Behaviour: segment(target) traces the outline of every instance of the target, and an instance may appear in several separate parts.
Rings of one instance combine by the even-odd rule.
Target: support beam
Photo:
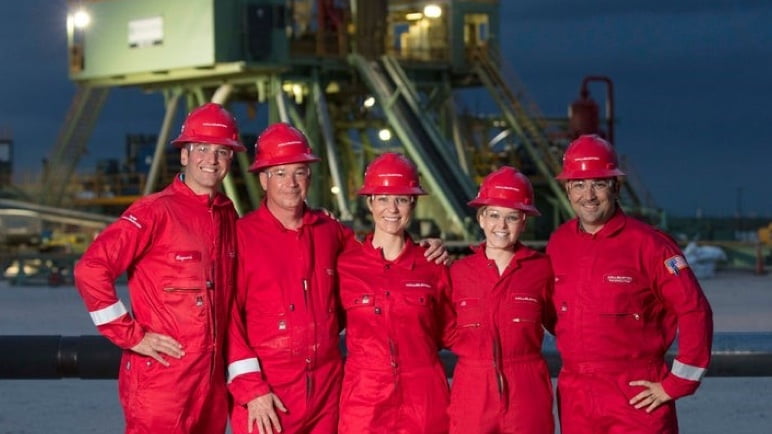
[[[339,190],[334,194],[340,214],[340,218],[345,221],[350,221],[353,217],[349,209],[346,199],[348,197],[345,183],[342,176],[341,165],[335,143],[332,127],[329,116],[329,112],[324,92],[320,84],[317,76],[314,81],[312,86],[315,105],[325,147],[327,159],[334,186]]]
[[[167,100],[165,114],[157,140],[151,165],[142,194],[148,195],[154,192],[157,184],[160,168],[164,158],[164,151],[169,141],[169,134],[174,117],[176,113],[180,96],[180,92],[174,90],[171,95]]]

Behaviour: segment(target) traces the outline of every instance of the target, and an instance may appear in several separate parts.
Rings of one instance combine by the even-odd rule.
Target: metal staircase
[[[60,206],[71,177],[81,157],[85,152],[87,144],[99,115],[109,92],[109,87],[96,87],[85,85],[79,85],[55,144],[48,158],[43,175],[43,183],[39,199],[40,204],[52,206]]]
[[[465,203],[476,195],[476,187],[471,179],[461,168],[452,146],[446,142],[434,123],[427,118],[420,104],[420,96],[397,61],[389,56],[384,56],[378,61],[370,61],[359,55],[351,54],[348,61],[358,70],[367,86],[373,94],[392,128],[428,183],[432,192],[438,199],[450,218],[463,233],[465,238],[472,239],[476,234],[472,224],[472,211]]]
[[[560,172],[561,168],[560,156],[563,150],[551,142],[547,134],[548,128],[543,116],[534,101],[527,97],[523,86],[514,78],[514,74],[509,74],[505,77],[502,71],[502,62],[495,50],[480,47],[472,52],[472,58],[475,72],[486,87],[498,105],[509,127],[516,133],[529,156],[557,200],[558,208],[563,212],[565,217],[573,216],[573,212],[560,184],[554,177]]]

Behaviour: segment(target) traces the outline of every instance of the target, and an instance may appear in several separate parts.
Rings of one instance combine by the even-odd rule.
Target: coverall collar
[[[514,255],[505,269],[501,276],[503,276],[519,268],[521,262],[537,254],[536,251],[525,246],[518,240],[515,245]],[[495,268],[496,265],[494,260],[487,257],[485,251],[486,243],[484,241],[478,245],[471,247],[471,250],[478,255],[482,264],[491,266]]]
[[[423,257],[423,252],[414,252],[418,247],[413,241],[409,234],[405,233],[405,245],[402,251],[397,258],[392,261],[386,260],[383,255],[381,248],[377,248],[372,245],[373,233],[369,233],[365,238],[363,244],[365,253],[369,255],[374,259],[386,266],[397,266],[409,270],[413,270],[415,267],[415,257]]]
[[[173,191],[189,199],[206,207],[219,207],[231,205],[231,202],[229,198],[220,192],[217,192],[211,197],[207,194],[198,195],[183,181],[183,174],[175,177],[171,187]]]
[[[579,219],[575,219],[575,230],[578,235],[591,238],[609,238],[614,236],[623,229],[626,223],[627,217],[621,209],[618,207],[614,214],[603,226],[599,231],[594,234],[587,233],[582,230]]]
[[[261,203],[261,205],[256,212],[257,212],[261,219],[268,221],[278,229],[285,232],[292,230],[287,228],[269,211],[265,197]],[[317,212],[312,212],[312,209],[305,205],[304,206],[302,220],[302,224],[297,231],[301,231],[304,226],[315,224],[320,218]]]

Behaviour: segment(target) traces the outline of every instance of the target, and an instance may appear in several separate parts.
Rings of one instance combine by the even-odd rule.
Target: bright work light
[[[90,23],[91,19],[89,13],[84,10],[77,10],[72,16],[72,21],[75,28],[81,29],[87,27]]]

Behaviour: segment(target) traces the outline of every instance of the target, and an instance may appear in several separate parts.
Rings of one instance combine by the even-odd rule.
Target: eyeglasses
[[[228,160],[232,158],[234,154],[234,150],[230,148],[218,146],[198,144],[189,144],[189,152],[195,152],[202,155],[209,155],[213,153],[217,158],[222,159]]]
[[[296,170],[291,173],[285,169],[281,169],[267,170],[266,172],[269,178],[274,177],[280,182],[285,182],[292,177],[292,179],[301,180],[306,180],[310,178],[311,172],[310,168],[306,167],[296,169]]]
[[[492,222],[497,224],[503,220],[507,225],[513,225],[519,223],[523,221],[523,214],[518,212],[510,213],[506,215],[503,215],[497,211],[491,210],[486,210],[483,215]]]
[[[597,180],[572,180],[567,183],[568,189],[573,192],[584,193],[591,189],[595,192],[605,192],[609,190],[614,184],[614,179],[599,179]]]
[[[415,202],[415,197],[411,196],[402,196],[380,195],[371,195],[371,201],[378,204],[380,206],[385,207],[390,206],[394,204],[399,208],[406,208],[410,206]]]

